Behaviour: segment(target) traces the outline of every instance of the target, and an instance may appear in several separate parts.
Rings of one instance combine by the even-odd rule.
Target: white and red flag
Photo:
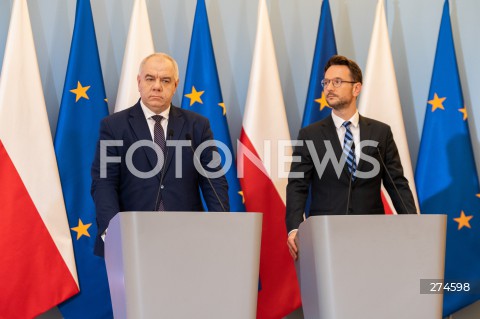
[[[145,0],[135,0],[133,6],[129,29],[124,54],[121,74],[118,89],[114,112],[120,111],[130,107],[136,103],[140,97],[138,90],[137,79],[140,64],[143,59],[149,55],[154,53],[154,47],[147,7]]]
[[[71,239],[48,119],[26,0],[14,0],[2,69],[2,77],[0,85],[0,223],[1,227],[0,242],[0,318],[32,318],[48,310],[77,293],[79,289]]]
[[[239,175],[244,174],[240,180],[244,195],[246,209],[250,212],[263,212],[263,220],[260,265],[260,286],[257,309],[257,318],[261,319],[272,318],[281,318],[290,313],[301,305],[300,291],[296,276],[293,260],[288,251],[286,243],[287,237],[285,222],[285,203],[288,167],[281,167],[278,162],[279,156],[291,156],[292,151],[291,147],[282,145],[283,141],[290,141],[290,137],[269,19],[265,0],[260,0],[258,10],[258,23],[250,77],[240,142],[237,158],[239,169]]]
[[[418,212],[418,203],[413,171],[411,161],[403,118],[402,111],[393,61],[390,44],[383,0],[379,0],[377,4],[376,14],[365,72],[364,71],[363,87],[359,103],[359,113],[363,115],[380,121],[390,125],[397,146],[404,171],[405,176],[409,182]],[[391,200],[386,190],[382,187],[382,198],[384,202],[385,212],[388,214],[396,213]]]

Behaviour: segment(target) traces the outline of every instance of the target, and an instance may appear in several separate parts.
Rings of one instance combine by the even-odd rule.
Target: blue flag
[[[447,236],[445,270],[445,283],[461,283],[463,292],[452,292],[445,289],[443,315],[447,316],[480,299],[480,197],[479,184],[469,132],[467,109],[464,103],[456,59],[449,12],[449,5],[447,0],[444,5],[424,124],[415,177],[421,210],[424,214],[447,214]]]
[[[90,194],[91,179],[90,170],[94,155],[101,119],[108,115],[108,110],[91,8],[90,0],[77,0],[75,23],[69,59],[54,144],[69,223],[71,230],[80,290],[79,294],[61,304],[59,308],[65,318],[113,318],[109,289],[104,259],[94,255],[93,250],[97,229],[95,217],[95,206]]]
[[[337,54],[336,44],[329,2],[328,0],[323,0],[321,8],[321,12],[313,61],[303,118],[301,127],[305,127],[313,123],[323,119],[330,115],[332,109],[328,106],[321,82],[324,77],[324,68],[327,62],[332,56]],[[306,218],[308,217],[311,203],[311,188],[310,190],[305,209]]]
[[[232,156],[232,164],[226,173],[229,189],[230,208],[232,212],[245,212],[245,207],[243,201],[243,195],[237,175],[237,171],[233,158],[232,145],[230,137],[226,115],[226,106],[223,100],[217,70],[206,9],[204,0],[198,0],[194,21],[189,53],[187,69],[185,78],[184,95],[182,101],[182,108],[194,111],[208,118],[209,119],[215,140],[219,141],[228,147],[229,151]],[[221,150],[222,164],[225,164],[225,156]]]
[[[302,123],[302,127],[307,126],[328,116],[331,112],[331,108],[329,107],[324,94],[321,82],[324,76],[324,68],[327,62],[332,56],[337,54],[337,50],[336,45],[330,8],[328,0],[323,0],[321,8],[321,13],[312,67],[309,85],[305,107]]]

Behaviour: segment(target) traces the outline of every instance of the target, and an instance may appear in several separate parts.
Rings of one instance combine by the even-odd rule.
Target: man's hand
[[[287,244],[289,251],[291,255],[294,260],[297,260],[298,256],[298,249],[295,241],[298,230],[292,230],[288,237]]]

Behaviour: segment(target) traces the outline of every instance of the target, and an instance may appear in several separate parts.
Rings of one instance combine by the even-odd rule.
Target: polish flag
[[[0,318],[33,318],[78,293],[79,289],[71,239],[49,125],[26,0],[14,0],[2,71],[2,79],[0,85],[0,223],[1,227],[0,242]]]
[[[379,0],[377,4],[376,14],[365,72],[363,82],[363,87],[358,108],[360,114],[378,120],[387,124],[391,127],[394,139],[397,146],[404,171],[404,174],[408,181],[414,197],[416,207],[418,212],[418,203],[413,171],[411,161],[401,107],[390,44],[383,0]],[[384,203],[386,214],[397,214],[389,196],[382,185],[382,199]]]
[[[279,156],[291,157],[292,151],[291,146],[286,146],[283,141],[290,141],[290,137],[271,30],[267,8],[264,0],[260,0],[258,10],[258,21],[255,45],[242,129],[237,157],[241,185],[243,190],[247,212],[263,212],[263,221],[260,262],[260,287],[257,308],[257,318],[261,319],[272,318],[281,318],[290,313],[301,305],[300,291],[296,276],[293,260],[288,251],[287,244],[287,235],[285,223],[285,209],[286,189],[289,165],[278,165]]]
[[[136,103],[140,97],[138,90],[137,79],[140,64],[143,59],[149,55],[154,53],[154,47],[147,8],[145,0],[135,0],[133,7],[123,60],[122,68],[115,106],[114,113],[130,107]]]

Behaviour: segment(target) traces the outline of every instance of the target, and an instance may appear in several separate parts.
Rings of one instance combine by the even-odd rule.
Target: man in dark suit
[[[214,146],[206,147],[197,157],[204,168],[210,167],[209,172],[222,176],[210,179],[212,186],[205,176],[206,170],[197,171],[194,163],[195,157],[192,148],[186,145],[190,143],[195,150],[201,143],[214,140],[208,119],[196,113],[175,107],[171,103],[179,82],[177,62],[165,53],[156,53],[147,57],[142,61],[137,79],[141,99],[133,106],[105,118],[101,124],[99,141],[95,158],[92,167],[92,196],[95,202],[98,231],[95,247],[95,254],[103,256],[104,248],[103,238],[110,220],[120,211],[204,211],[199,189],[200,187],[209,211],[229,211],[227,180],[221,173],[222,168]]]
[[[292,162],[287,190],[286,209],[286,221],[288,236],[287,244],[292,257],[296,260],[298,251],[295,240],[299,225],[304,220],[303,216],[310,187],[312,198],[309,216],[322,215],[356,214],[385,214],[381,197],[381,186],[382,180],[398,213],[417,213],[412,193],[404,175],[399,155],[390,127],[384,123],[358,115],[356,101],[362,87],[362,72],[355,62],[342,56],[333,56],[327,63],[322,83],[327,102],[332,109],[332,115],[300,130],[298,140],[304,143],[294,148],[293,156],[300,160]],[[328,161],[325,167],[321,165]]]

